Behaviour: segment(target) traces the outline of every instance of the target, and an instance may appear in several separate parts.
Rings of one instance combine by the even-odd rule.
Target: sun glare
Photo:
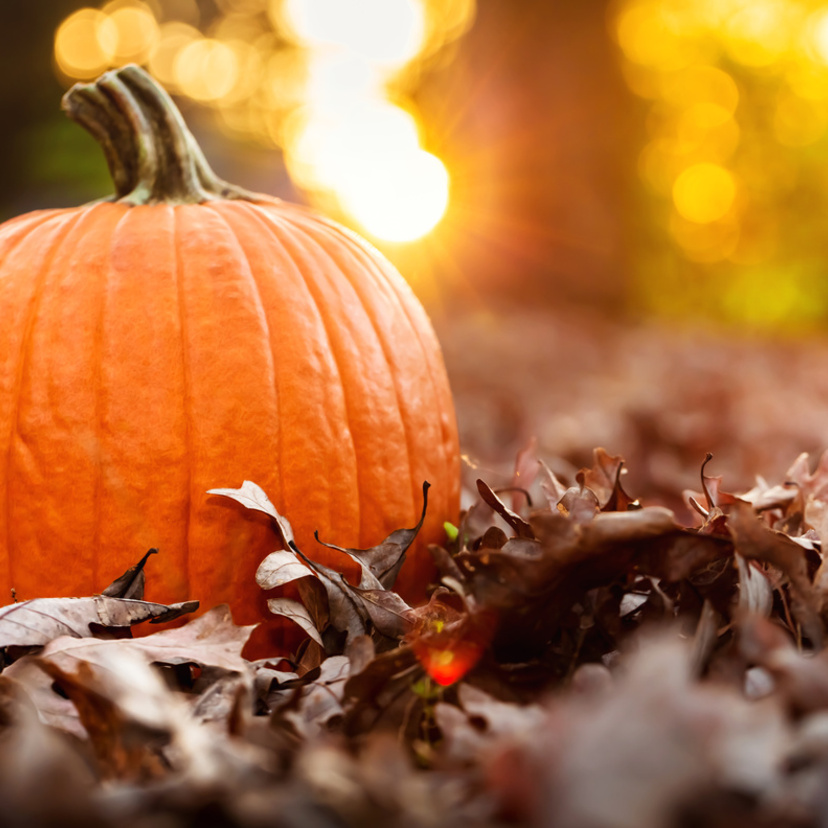
[[[422,144],[423,126],[409,86],[419,76],[409,68],[431,57],[470,28],[476,0],[216,0],[213,11],[203,11],[194,0],[108,0],[100,8],[84,7],[65,18],[55,33],[54,51],[57,68],[67,81],[91,79],[107,69],[130,61],[144,64],[173,94],[184,95],[218,111],[218,123],[226,129],[282,150],[289,177],[320,204],[339,205],[344,214],[377,240],[411,241],[429,232],[443,216],[448,202],[449,174],[443,163]]]
[[[393,242],[408,242],[423,236],[435,227],[445,213],[449,198],[449,175],[443,163],[435,156],[421,149],[411,149],[397,154],[386,153],[366,163],[362,169],[353,168],[350,182],[341,187],[340,194],[344,206],[369,234]]]
[[[413,58],[421,48],[425,32],[425,22],[423,4],[414,0],[286,0],[284,9],[291,25],[299,38],[312,46],[331,47],[347,50],[370,62],[400,67]]]

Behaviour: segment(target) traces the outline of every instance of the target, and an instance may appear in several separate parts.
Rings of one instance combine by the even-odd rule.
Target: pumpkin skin
[[[238,192],[214,177],[201,156],[167,163],[149,186],[105,145],[116,186],[115,199],[77,208],[32,212],[0,225],[0,544],[0,597],[24,599],[46,595],[81,596],[101,590],[153,546],[163,553],[149,563],[147,598],[163,603],[197,598],[204,609],[227,601],[238,624],[265,622],[252,645],[255,656],[279,651],[290,623],[271,617],[253,575],[262,559],[279,545],[267,519],[207,490],[256,481],[293,526],[298,546],[311,557],[354,577],[356,568],[344,554],[319,546],[312,536],[346,547],[368,547],[420,519],[423,480],[431,483],[427,518],[400,574],[399,591],[411,600],[422,597],[432,572],[427,543],[441,541],[443,521],[456,520],[459,509],[459,450],[453,405],[439,346],[424,310],[398,272],[368,243],[328,219],[279,200]],[[125,87],[142,106],[156,86],[141,69],[128,66],[80,89],[117,98]],[[204,200],[169,184],[171,164],[181,162],[208,192]],[[195,143],[185,128],[172,137],[194,151]],[[70,115],[94,132],[86,113]],[[177,110],[163,113],[182,127]],[[163,106],[174,106],[159,89]]]

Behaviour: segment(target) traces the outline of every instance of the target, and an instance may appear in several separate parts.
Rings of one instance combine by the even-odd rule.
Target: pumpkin
[[[152,546],[160,549],[149,572],[147,598],[165,603],[196,597],[205,608],[227,601],[238,624],[267,620],[266,597],[253,580],[258,564],[279,544],[266,518],[206,490],[256,481],[293,525],[298,546],[311,557],[354,577],[354,566],[347,556],[317,544],[313,536],[346,547],[370,547],[397,528],[415,526],[421,514],[424,481],[431,483],[427,519],[399,577],[400,593],[412,599],[423,594],[432,571],[426,543],[441,540],[444,521],[456,519],[459,507],[459,447],[452,400],[438,342],[423,308],[395,268],[364,239],[310,210],[229,185],[213,173],[170,97],[140,67],[126,66],[66,92],[64,110],[102,144],[115,186],[114,197],[76,208],[32,211],[0,226],[0,596],[85,595],[101,590]],[[270,618],[255,647],[259,653],[283,643],[285,622]]]

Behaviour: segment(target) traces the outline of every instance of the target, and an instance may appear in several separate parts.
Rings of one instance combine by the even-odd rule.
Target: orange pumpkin
[[[116,188],[113,198],[76,208],[33,211],[0,226],[0,598],[82,594],[100,590],[152,546],[163,554],[150,563],[147,598],[167,602],[197,597],[205,608],[227,600],[240,624],[267,619],[265,597],[254,581],[255,569],[277,543],[266,519],[206,490],[240,486],[246,478],[258,483],[293,525],[299,546],[312,557],[354,575],[350,558],[317,545],[312,536],[351,548],[373,545],[394,529],[416,525],[421,508],[423,480],[432,483],[426,524],[401,573],[400,590],[412,598],[422,593],[432,571],[426,543],[441,539],[443,521],[455,519],[459,508],[459,453],[454,411],[440,349],[424,310],[393,266],[359,236],[306,209],[232,187],[214,175],[169,97],[141,68],[128,66],[68,91],[63,107],[103,145]],[[280,643],[283,622],[270,621],[268,643],[260,637],[257,653]]]

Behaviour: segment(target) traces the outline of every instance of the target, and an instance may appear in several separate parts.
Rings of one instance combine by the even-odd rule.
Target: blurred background
[[[445,349],[470,464],[504,476],[514,453],[532,441],[565,472],[587,461],[595,444],[626,456],[638,486],[665,499],[694,480],[705,451],[713,450],[733,488],[749,484],[756,473],[779,476],[800,451],[819,452],[828,444],[828,286],[822,218],[828,197],[828,6],[823,0],[362,0],[117,0],[87,7],[77,0],[0,0],[0,220],[40,207],[70,206],[110,192],[104,158],[92,139],[62,116],[58,102],[65,88],[129,61],[143,64],[176,98],[217,173],[236,184],[316,206],[367,237],[395,262],[430,311]]]

